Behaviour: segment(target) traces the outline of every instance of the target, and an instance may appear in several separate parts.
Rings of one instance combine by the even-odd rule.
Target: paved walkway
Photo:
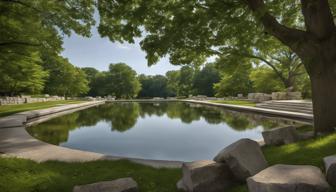
[[[126,159],[138,163],[158,168],[164,167],[169,168],[176,168],[181,167],[182,163],[183,162],[173,161],[148,160],[110,156],[108,156],[103,154],[72,149],[54,145],[38,140],[33,137],[26,131],[25,127],[48,120],[48,119],[63,115],[69,113],[105,103],[100,101],[98,102],[89,102],[78,104],[74,104],[46,109],[25,112],[2,118],[0,118],[0,152],[1,156],[14,157],[29,159],[39,162],[42,162],[50,160],[69,162],[82,162],[98,160],[115,160]]]

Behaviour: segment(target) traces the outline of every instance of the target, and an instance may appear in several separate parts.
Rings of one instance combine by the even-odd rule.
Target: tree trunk
[[[314,119],[315,133],[325,133],[334,131],[336,127],[336,74],[335,67],[336,59],[335,62],[327,66],[329,66],[328,70],[322,70],[312,71],[310,76],[312,87],[313,108],[314,114]]]

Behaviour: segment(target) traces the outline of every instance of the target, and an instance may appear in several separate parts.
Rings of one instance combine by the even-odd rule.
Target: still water
[[[101,153],[109,155],[148,159],[188,161],[206,159],[211,159],[224,147],[241,138],[261,139],[261,131],[283,125],[293,124],[297,124],[297,122],[263,116],[250,113],[244,113],[226,110],[221,108],[180,102],[168,102],[144,103],[126,102],[124,103],[110,103],[80,111],[60,117],[58,117],[27,129],[31,135],[43,141],[53,144],[71,148]]]

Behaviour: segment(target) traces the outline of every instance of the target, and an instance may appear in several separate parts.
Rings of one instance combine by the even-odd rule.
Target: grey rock
[[[74,187],[73,192],[138,192],[138,186],[136,182],[131,178],[123,178],[119,179],[116,180],[100,182],[86,185],[76,186]]]
[[[183,191],[188,191],[188,190],[183,181],[183,179],[181,179],[177,182],[176,186],[178,190]]]
[[[323,159],[325,167],[327,180],[328,181],[330,185],[335,186],[336,186],[336,155],[332,155],[334,156],[330,156],[326,157]]]
[[[254,176],[247,179],[248,189],[249,187],[249,192],[327,192],[330,187],[326,181],[324,176],[319,168],[313,166],[301,165],[283,165],[279,164],[270,167],[262,171]]]
[[[262,132],[262,135],[264,139],[266,145],[280,145],[292,143],[298,141],[300,138],[299,134],[294,126],[288,126],[286,127],[276,128]]]
[[[256,174],[267,167],[267,162],[264,156],[258,143],[255,141],[248,139],[241,139],[225,148],[214,158],[215,161],[225,163],[229,166],[232,172],[237,179],[244,182],[247,178]]]
[[[188,163],[184,163],[182,167],[183,173],[183,183],[187,191],[194,192],[214,192],[223,191],[228,188],[232,186],[233,182],[232,178],[232,174],[229,168],[226,164],[222,163],[217,163],[213,161],[207,160],[201,161],[196,161]]]

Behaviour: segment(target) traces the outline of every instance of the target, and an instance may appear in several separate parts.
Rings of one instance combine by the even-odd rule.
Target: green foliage
[[[270,93],[280,91],[284,91],[285,87],[284,86],[279,79],[269,67],[261,66],[263,67],[258,67],[252,70],[250,76],[250,78],[253,84],[254,91],[257,92],[266,93]]]
[[[95,4],[93,0],[65,1],[54,1],[36,0],[26,1],[18,0],[16,1],[2,0],[0,2],[0,62],[1,70],[0,74],[3,78],[0,79],[0,85],[7,85],[1,88],[1,93],[6,94],[39,93],[44,87],[44,83],[47,73],[41,66],[42,55],[59,55],[62,50],[63,39],[63,35],[70,35],[74,33],[85,36],[90,36],[90,29],[95,23],[93,16]],[[85,93],[85,84],[82,80],[83,76],[81,72],[77,70],[73,70],[72,74],[76,76],[75,82],[80,81],[72,88],[71,94],[78,94]],[[56,91],[51,93],[67,92],[65,91]],[[62,83],[72,83],[67,81]]]
[[[21,93],[25,93],[34,94],[39,93],[43,90],[45,81],[48,75],[48,74],[41,66],[41,61],[39,56],[36,52],[27,57],[17,57],[13,55],[9,55],[5,58],[0,59],[0,93],[4,94],[15,95]]]
[[[89,90],[88,83],[85,72],[79,68],[75,67],[66,59],[60,56],[56,55],[45,55],[43,59],[44,59],[44,67],[49,73],[49,77],[46,83],[45,92],[52,94],[60,95],[65,96],[76,96],[87,93]]]
[[[108,77],[107,77],[109,84],[105,85],[107,86],[107,90],[110,94],[115,96],[118,98],[131,98],[136,97],[139,92],[141,89],[141,85],[139,81],[136,76],[136,72],[130,67],[127,64],[123,63],[119,63],[115,64],[110,64]]]
[[[179,96],[188,96],[193,94],[193,79],[195,74],[195,70],[191,67],[189,66],[185,66],[180,69],[180,70],[178,82],[178,88],[177,92]]]
[[[169,93],[174,96],[177,96],[178,90],[178,84],[180,75],[180,71],[169,71],[166,73],[167,81],[167,88]]]
[[[167,79],[165,76],[159,75],[152,76],[148,76],[141,74],[138,78],[141,84],[142,89],[141,90],[139,93],[138,97],[140,98],[144,98],[163,97],[167,97],[172,95],[169,95],[169,91],[167,85],[168,80]]]
[[[212,97],[215,95],[213,87],[214,84],[219,82],[220,80],[220,74],[217,69],[216,69],[214,64],[207,64],[200,71],[196,71],[193,82],[193,86],[194,90],[197,95],[205,95],[211,97]]]
[[[227,63],[224,68],[222,68],[223,71],[222,76],[220,82],[214,84],[214,88],[216,93],[217,98],[218,97],[233,96],[237,96],[237,94],[242,94],[247,95],[252,90],[252,86],[251,82],[249,78],[249,74],[251,69],[251,65],[247,63],[245,63],[242,60],[240,65],[232,65],[231,63]]]

